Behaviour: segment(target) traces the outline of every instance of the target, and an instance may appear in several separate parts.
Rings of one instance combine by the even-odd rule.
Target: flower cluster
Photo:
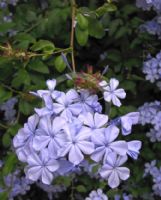
[[[0,111],[4,112],[4,120],[8,122],[9,123],[13,122],[15,120],[16,110],[14,109],[15,105],[17,102],[18,101],[17,98],[14,97],[10,99],[9,100],[2,104],[0,104]]]
[[[55,198],[56,196],[56,198],[59,197],[59,193],[66,191],[68,189],[63,185],[47,185],[40,182],[39,181],[36,185],[40,188],[45,192],[47,193],[48,197],[49,200],[52,200],[53,198],[53,194]]]
[[[160,40],[161,38],[161,1],[159,0],[136,0],[136,6],[143,9],[144,10],[149,10],[153,9],[156,13],[156,16],[151,20],[146,22],[142,25],[140,26],[140,30],[144,32],[146,31],[147,32],[150,34],[155,35],[157,35]]]
[[[91,194],[90,192],[89,197],[85,198],[85,200],[98,200],[96,199],[103,200],[108,200],[108,197],[103,193],[102,189],[98,189],[95,191],[96,190],[91,191]]]
[[[154,194],[160,196],[161,198],[161,166],[159,169],[156,165],[156,160],[152,160],[154,161],[151,161],[151,163],[146,163],[145,166],[145,172],[144,177],[148,175],[151,175],[153,179],[153,187],[152,185],[153,192]]]
[[[155,56],[157,57],[153,57],[149,56],[147,60],[143,63],[143,72],[146,76],[146,80],[148,80],[153,83],[154,82],[160,80],[161,76],[161,52],[160,52]]]
[[[27,191],[31,190],[30,189],[30,186],[33,182],[31,180],[27,179],[23,176],[22,177],[19,170],[16,170],[14,173],[10,174],[5,177],[4,178],[5,188],[1,188],[0,190],[0,194],[1,192],[10,191],[9,196],[8,194],[9,200],[13,200],[14,198],[15,197],[19,195],[25,195]]]
[[[122,198],[124,200],[132,200],[133,198],[131,194],[129,195],[128,195],[125,193],[123,193]],[[114,200],[121,200],[121,195],[115,195],[114,198]]]
[[[98,100],[98,96],[92,93],[88,90],[82,89],[78,91],[75,89],[71,89],[65,93],[60,91],[55,90],[56,80],[48,80],[47,82],[48,90],[40,90],[31,93],[43,99],[45,106],[42,108],[35,108],[36,113],[30,117],[23,127],[14,138],[13,143],[18,157],[20,161],[27,163],[25,169],[26,177],[34,181],[40,180],[45,184],[50,184],[55,176],[63,175],[63,176],[76,171],[80,168],[85,166],[84,162],[90,160],[95,164],[99,165],[98,173],[101,178],[107,180],[109,186],[112,188],[119,186],[121,180],[125,180],[129,178],[130,172],[128,168],[122,166],[127,160],[128,156],[137,159],[141,146],[141,142],[136,140],[132,141],[118,140],[119,133],[121,128],[122,135],[125,136],[131,133],[132,125],[138,123],[139,114],[138,112],[130,113],[112,120],[108,115],[102,114],[102,107]],[[116,89],[119,83],[116,79],[111,79],[109,83],[105,82],[100,82],[100,88],[104,93],[105,100],[112,103],[117,106],[121,105],[119,98],[125,98],[125,93],[123,89]]]
[[[150,10],[151,9],[155,10],[158,14],[161,13],[161,1],[159,0],[136,0],[136,6],[143,9],[144,10]]]
[[[143,32],[147,32],[152,35],[157,35],[160,40],[161,38],[161,17],[159,16],[154,17],[152,20],[146,22],[142,25],[140,26],[140,30]]]
[[[160,121],[161,117],[161,103],[158,101],[157,101],[150,103],[146,103],[137,110],[140,112],[139,124],[140,122],[143,125],[150,124],[154,127],[150,129],[150,132],[146,133],[147,137],[149,137],[151,142],[161,141],[161,125]]]
[[[9,11],[11,10],[8,9],[9,6],[16,6],[19,0],[1,0],[0,3],[0,10],[2,11],[2,15],[0,19],[0,24],[7,23],[11,23],[13,18],[13,13]],[[8,33],[10,37],[16,34],[17,32],[16,30],[10,29],[6,32]],[[0,35],[3,36],[4,33],[0,31]]]

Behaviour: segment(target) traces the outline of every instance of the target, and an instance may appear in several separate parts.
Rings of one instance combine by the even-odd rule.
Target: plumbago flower
[[[125,93],[124,89],[117,89],[118,85],[119,85],[119,81],[114,78],[111,78],[109,84],[105,81],[100,82],[100,84],[99,84],[102,88],[104,92],[104,97],[105,101],[110,102],[112,102],[115,106],[120,107],[121,105],[121,103],[119,99],[124,99],[126,97],[126,93]]]
[[[129,178],[130,174],[130,173],[129,169],[125,167],[121,167],[121,165],[125,163],[127,160],[127,156],[116,156],[118,155],[114,152],[113,152],[109,154],[108,158],[105,163],[100,170],[99,174],[100,172],[101,177],[108,180],[108,184],[111,188],[115,188],[115,187],[119,186],[120,182],[120,180],[127,180]]]
[[[126,180],[129,176],[129,169],[121,166],[127,160],[128,155],[134,159],[138,158],[139,153],[141,146],[141,142],[137,140],[127,141],[123,138],[118,140],[119,134],[121,131],[123,137],[130,134],[132,130],[132,125],[137,124],[139,116],[138,112],[129,113],[123,116],[118,117],[115,119],[110,119],[108,113],[102,113],[102,108],[97,95],[94,91],[83,88],[78,90],[74,88],[64,92],[55,90],[56,80],[47,80],[47,90],[40,90],[31,93],[42,99],[44,103],[44,107],[35,109],[36,114],[32,115],[25,124],[24,127],[19,130],[13,141],[13,145],[20,161],[26,163],[25,171],[27,178],[33,181],[37,181],[39,180],[44,184],[50,184],[55,177],[68,175],[72,173],[80,173],[83,171],[92,171],[86,168],[90,169],[94,166],[100,166],[96,174],[97,178],[103,178],[107,180],[109,186],[113,188],[118,186],[120,184],[120,180]],[[103,93],[105,100],[109,102],[112,101],[114,105],[119,106],[121,105],[119,98],[125,98],[126,95],[124,89],[117,89],[119,82],[115,79],[111,79],[109,83],[103,81],[97,86]],[[102,198],[106,199],[103,194],[99,192]],[[95,198],[95,196],[91,196],[90,197]]]

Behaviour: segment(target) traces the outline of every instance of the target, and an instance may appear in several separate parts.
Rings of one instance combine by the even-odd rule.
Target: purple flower
[[[89,140],[90,136],[88,129],[85,127],[83,127],[79,129],[73,127],[73,125],[71,129],[70,123],[66,128],[65,130],[66,132],[67,140],[64,145],[58,152],[58,156],[63,157],[68,154],[68,160],[75,165],[78,165],[84,159],[84,155],[82,154],[90,155],[94,150],[94,144]]]
[[[91,95],[91,93],[87,90],[80,90],[79,93],[80,93],[79,102],[81,104],[82,108],[82,113],[91,112],[91,113],[95,112],[95,111],[100,113],[102,111],[102,107],[98,101],[98,96],[96,95]]]
[[[104,91],[104,97],[105,101],[109,102],[113,101],[112,102],[115,106],[119,107],[121,106],[121,102],[120,102],[119,98],[122,99],[124,99],[126,97],[126,93],[125,93],[124,89],[117,89],[118,85],[119,85],[119,81],[114,78],[111,78],[109,84],[110,85],[104,86],[102,87]],[[105,85],[104,81],[103,84],[101,82],[100,86],[103,85]]]
[[[131,157],[136,160],[137,159],[140,152],[138,151],[141,149],[141,145],[142,145],[141,141],[136,140],[132,140],[134,141],[127,142],[128,146],[128,149],[127,154]]]
[[[54,111],[56,114],[60,114],[60,115],[68,120],[68,119],[72,118],[73,115],[76,116],[82,111],[82,107],[81,104],[78,103],[79,96],[77,92],[75,91],[77,90],[72,89],[70,90],[65,94],[66,93],[61,93],[61,96],[56,99],[56,101],[57,103],[52,104],[54,105]]]
[[[24,128],[21,128],[18,133],[14,138],[13,140],[13,144],[16,149],[16,152],[19,159],[20,160],[23,162],[26,162],[27,156],[31,153],[32,149],[32,144],[35,133],[39,120],[39,118],[37,114],[30,116],[27,123],[25,123]]]
[[[48,88],[48,90],[39,90],[36,92],[29,92],[32,94],[41,98],[45,97],[43,96],[46,95],[50,96],[54,99],[58,97],[59,95],[60,97],[60,92],[59,92],[55,90],[56,84],[56,80],[54,79],[52,80],[48,80],[47,79],[46,84]]]
[[[90,192],[89,197],[85,198],[85,200],[108,200],[108,197],[103,193],[102,189],[98,189],[95,191],[96,190],[91,191],[91,194]]]
[[[132,129],[132,125],[137,124],[139,120],[139,112],[133,112],[129,113],[125,115],[120,118],[121,126],[122,133],[123,135],[127,135],[131,133]]]
[[[52,173],[56,171],[59,167],[59,165],[58,161],[55,160],[50,158],[47,149],[43,149],[38,156],[35,152],[35,154],[30,154],[32,155],[28,156],[27,163],[28,161],[28,165],[25,170],[27,178],[32,179],[30,180],[37,181],[39,179],[45,184],[50,184],[53,178],[53,174]]]
[[[125,155],[127,152],[127,143],[124,141],[115,141],[114,143],[114,140],[118,137],[119,133],[119,129],[115,126],[112,125],[105,129],[103,133],[96,133],[91,136],[91,139],[96,146],[96,148],[92,155],[91,156],[92,159],[97,162],[101,161],[103,158],[103,162],[105,162],[107,159],[109,155],[109,153],[114,152],[115,152],[120,155]]]
[[[63,127],[66,123],[66,121],[61,117],[57,117],[53,119],[48,115],[48,116],[41,118],[38,129],[36,131],[35,136],[33,140],[33,145],[34,149],[38,151],[43,150],[46,146],[48,149],[50,157],[52,157],[56,158],[58,149],[64,144],[65,140],[65,135],[63,131],[62,132]]]
[[[117,158],[117,154],[113,152],[114,153],[110,153],[107,159],[105,164],[102,167],[99,172],[102,178],[106,179],[108,180],[108,184],[111,188],[115,188],[119,186],[120,182],[120,180],[127,180],[129,178],[130,174],[130,172],[128,168],[124,167],[119,167],[127,161],[127,156],[118,156]]]
[[[108,120],[108,116],[106,115],[97,113],[93,114],[89,112],[88,113],[80,115],[79,118],[84,124],[84,125],[88,127],[89,131],[93,136],[93,134],[103,132],[104,128],[104,127],[106,124]]]

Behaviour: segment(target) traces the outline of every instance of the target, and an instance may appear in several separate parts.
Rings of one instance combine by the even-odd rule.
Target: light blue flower
[[[108,200],[108,197],[103,193],[102,189],[97,189],[96,191],[94,190],[90,192],[89,197],[86,197],[85,200]]]
[[[72,118],[73,115],[76,116],[82,111],[82,107],[81,104],[78,103],[79,97],[78,92],[77,94],[76,90],[72,89],[70,90],[66,93],[66,94],[62,92],[60,98],[59,96],[56,100],[56,103],[52,104],[54,105],[54,111],[56,114],[60,114],[60,115],[68,120],[68,119]]]
[[[57,152],[63,145],[66,139],[64,138],[66,137],[64,131],[62,130],[64,125],[66,124],[66,120],[64,118],[60,117],[55,117],[54,119],[50,116],[48,115],[42,118],[41,119],[38,128],[36,131],[33,141],[33,148],[37,151],[43,150],[43,149],[47,147],[49,152],[50,157],[57,158]]]
[[[78,100],[82,107],[82,111],[80,112],[84,113],[89,112],[93,113],[94,112],[99,112],[99,114],[102,110],[102,107],[100,103],[98,101],[98,97],[97,95],[93,95],[87,90],[80,90],[79,93],[80,93],[79,100]]]
[[[120,118],[121,126],[122,133],[123,135],[127,135],[131,133],[132,129],[132,125],[134,125],[138,123],[139,119],[139,112],[132,112],[130,113],[129,113],[125,115]]]
[[[102,86],[103,84],[101,83],[100,87],[101,85],[102,87],[104,92],[104,100],[108,102],[112,102],[115,106],[120,107],[121,105],[121,103],[119,99],[124,99],[126,97],[126,93],[125,93],[124,89],[117,89],[118,85],[119,85],[119,81],[117,79],[113,78],[111,78],[109,84],[107,86]]]
[[[127,154],[131,157],[136,160],[137,159],[140,152],[138,151],[141,149],[141,145],[142,145],[141,141],[136,140],[132,140],[134,141],[127,142],[128,146],[128,149]]]
[[[103,158],[103,162],[107,162],[106,161],[109,155],[109,153],[114,152],[115,152],[120,155],[126,155],[128,149],[127,148],[127,144],[126,142],[121,140],[119,141],[113,141],[118,137],[119,133],[119,129],[115,126],[112,125],[105,129],[103,133],[96,133],[91,136],[91,139],[94,144],[95,144],[96,148],[92,155],[91,154],[91,159],[97,162],[101,161]]]
[[[37,181],[39,179],[45,184],[50,184],[52,182],[53,176],[53,172],[55,172],[59,167],[59,162],[49,157],[48,151],[47,149],[43,149],[40,153],[39,155],[35,153],[36,154],[30,154],[32,155],[28,156],[27,163],[28,161],[28,165],[25,170],[27,178],[31,179],[29,180]]]
[[[89,112],[87,113],[86,113],[83,115],[84,114],[80,115],[79,115],[78,119],[84,123],[84,125],[88,127],[89,131],[92,134],[90,135],[94,135],[96,133],[104,132],[102,131],[105,129],[105,125],[106,125],[108,120],[108,116],[106,115],[97,113],[93,114]]]
[[[105,164],[102,167],[99,172],[102,178],[108,180],[108,184],[111,188],[115,188],[119,186],[120,182],[120,180],[127,180],[129,178],[130,174],[130,173],[129,169],[125,167],[121,167],[121,165],[125,163],[127,160],[127,156],[117,156],[117,154],[113,152],[114,153],[110,153],[107,159]]]
[[[82,162],[84,158],[84,154],[86,155],[90,155],[94,150],[94,144],[88,139],[90,139],[90,135],[89,130],[85,127],[83,127],[79,129],[73,127],[73,125],[71,129],[70,123],[65,129],[67,138],[67,140],[63,146],[58,152],[58,156],[63,157],[66,155],[68,155],[68,160],[75,165],[77,165]]]
[[[18,134],[14,137],[13,142],[14,147],[16,148],[16,152],[19,159],[20,160],[23,162],[26,162],[27,156],[32,153],[30,152],[33,151],[32,145],[33,143],[33,137],[34,139],[36,129],[39,122],[39,118],[37,114],[34,114],[28,118],[28,122],[26,124],[25,122],[24,128],[21,128],[18,132]]]

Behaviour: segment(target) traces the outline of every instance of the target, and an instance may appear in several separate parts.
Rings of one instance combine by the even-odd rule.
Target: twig
[[[8,129],[8,127],[0,123],[0,127],[4,129]]]
[[[23,93],[10,87],[2,83],[1,82],[2,87],[3,87],[15,93],[21,94]]]
[[[75,64],[74,53],[74,36],[75,22],[76,7],[76,5],[75,0],[71,0],[72,14],[72,20],[71,33],[70,42],[70,46],[72,49],[71,55],[72,61],[72,65],[73,71],[75,74],[76,70]]]

